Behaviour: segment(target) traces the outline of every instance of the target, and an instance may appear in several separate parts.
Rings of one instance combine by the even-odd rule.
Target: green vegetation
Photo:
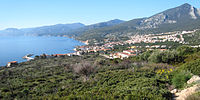
[[[177,88],[183,88],[183,87],[188,80],[192,77],[192,74],[188,72],[182,71],[183,72],[174,73],[174,75],[172,79],[172,84]]]
[[[187,34],[183,35],[183,36],[185,40],[185,42],[187,42],[192,45],[200,45],[200,31],[198,31],[196,32],[191,34]]]
[[[180,69],[189,71],[194,74],[196,75],[200,75],[200,69],[199,71],[200,67],[200,59],[198,59],[184,64],[181,66],[180,65]]]
[[[86,98],[113,99],[133,98],[154,99],[166,99],[171,95],[167,89],[165,85],[169,80],[165,78],[164,79],[159,75],[156,74],[153,67],[148,69],[141,69],[137,66],[129,59],[123,61],[121,60],[105,60],[98,56],[89,55],[82,57],[68,57],[45,59],[41,59],[20,64],[17,68],[5,68],[1,70],[1,82],[0,87],[1,95],[1,99],[15,99],[13,98],[24,99],[29,98],[36,99],[42,99],[46,98],[51,99],[70,99],[68,98],[76,99],[80,98],[82,99]],[[79,63],[80,59],[85,59],[85,61]]]
[[[18,66],[11,68],[5,68],[3,66],[0,70],[0,100],[25,99],[48,99],[52,100],[57,99],[103,99],[126,99],[130,100],[134,99],[149,100],[167,100],[171,99],[172,95],[170,92],[170,87],[174,86],[178,88],[183,88],[185,84],[192,74],[199,74],[200,69],[198,68],[200,60],[195,58],[199,58],[199,48],[193,49],[191,48],[187,49],[185,48],[189,48],[185,46],[181,49],[169,50],[161,52],[162,51],[148,51],[138,56],[128,58],[123,60],[119,59],[114,59],[112,60],[103,58],[97,54],[89,54],[82,56],[48,58],[46,59],[42,58],[27,62],[20,63]],[[182,54],[180,50],[186,51],[184,56],[179,54]],[[187,59],[194,57],[192,62]],[[190,49],[193,50],[191,54]],[[158,55],[156,54],[161,54],[161,57]],[[192,66],[191,68],[187,66]],[[161,58],[161,60],[157,59]]]
[[[150,61],[156,63],[166,63],[170,64],[175,62],[178,61],[178,53],[176,51],[172,51],[166,50],[168,51],[154,51],[148,59]]]

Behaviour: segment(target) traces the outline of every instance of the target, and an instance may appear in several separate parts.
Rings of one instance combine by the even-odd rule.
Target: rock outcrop
[[[189,88],[187,88],[183,90],[182,91],[175,94],[176,98],[175,96],[175,100],[186,100],[187,97],[199,91],[200,91],[200,84],[197,84]]]
[[[189,84],[200,81],[200,77],[196,75],[194,75],[191,79],[187,81],[187,84]]]
[[[200,90],[200,77],[196,75],[194,75],[191,79],[187,81],[188,86],[189,84],[193,85],[191,84],[194,83],[194,85],[188,88],[186,88],[183,90],[179,91],[176,89],[172,90],[171,93],[173,93],[175,95],[173,99],[176,100],[186,100],[187,97],[194,94],[195,93],[199,92]]]

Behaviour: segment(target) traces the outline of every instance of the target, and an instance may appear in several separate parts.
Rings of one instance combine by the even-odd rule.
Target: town
[[[156,49],[162,51],[166,50],[170,48],[171,48],[171,46],[163,45],[147,45],[143,47],[139,45],[138,46],[134,46],[134,44],[139,44],[144,43],[151,44],[169,42],[176,42],[180,44],[190,44],[183,40],[185,39],[184,38],[183,35],[188,34],[192,34],[199,30],[195,29],[197,30],[189,31],[181,31],[171,32],[156,34],[139,35],[135,35],[130,37],[130,40],[114,42],[106,41],[107,42],[103,45],[99,46],[87,46],[89,45],[84,46],[80,46],[75,48],[75,53],[72,54],[76,55],[80,55],[86,53],[95,52],[99,52],[103,56],[110,59],[118,58],[122,59],[127,58],[131,56],[135,56],[143,52],[138,48],[142,48],[148,50],[154,50]],[[128,44],[131,46],[120,52],[116,52],[114,47],[117,46],[123,46],[127,45]],[[200,45],[195,45],[197,46],[190,46],[193,47],[200,47]],[[88,41],[85,42],[88,44]]]

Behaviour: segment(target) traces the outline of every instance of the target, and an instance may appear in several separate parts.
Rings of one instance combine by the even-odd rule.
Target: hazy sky
[[[11,28],[9,27],[16,28],[23,28],[40,26],[47,25],[72,23],[79,22],[87,25],[110,20],[115,19],[130,20],[136,18],[147,17],[165,10],[171,8],[178,6],[185,3],[188,3],[198,8],[200,8],[200,0],[0,0],[0,29]]]

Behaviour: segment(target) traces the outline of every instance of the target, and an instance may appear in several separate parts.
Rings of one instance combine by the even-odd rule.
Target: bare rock
[[[200,77],[196,75],[194,75],[191,79],[187,81],[187,84],[190,84],[194,82],[200,81]]]
[[[200,88],[199,84],[195,85],[193,87],[187,88],[183,90],[179,93],[175,93],[176,97],[175,100],[186,100],[187,97],[197,92],[199,92]]]

